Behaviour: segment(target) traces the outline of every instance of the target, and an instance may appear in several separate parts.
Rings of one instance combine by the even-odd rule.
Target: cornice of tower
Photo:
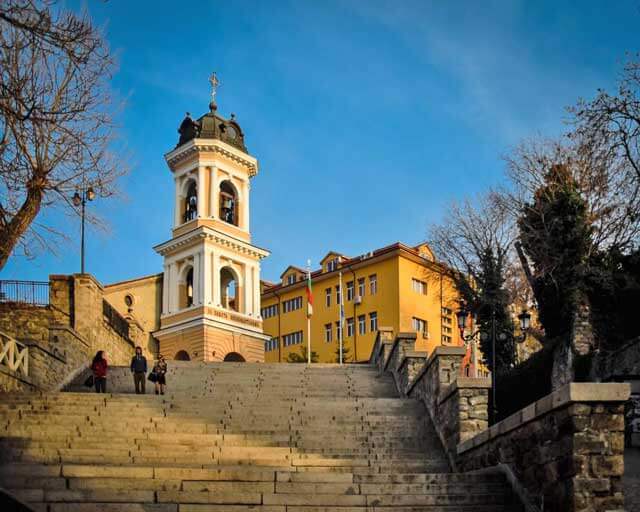
[[[237,149],[221,141],[214,139],[193,139],[165,154],[165,160],[172,171],[176,170],[180,163],[191,158],[197,154],[209,153],[218,154],[246,168],[248,172],[249,178],[255,176],[258,171],[258,164],[256,159]]]

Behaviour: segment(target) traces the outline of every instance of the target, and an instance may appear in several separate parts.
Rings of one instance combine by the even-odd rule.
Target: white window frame
[[[378,321],[377,312],[371,312],[370,314],[369,312],[369,317],[370,331],[375,333],[378,329]]]
[[[377,284],[377,274],[373,274],[369,276],[369,281],[370,295],[375,295],[377,292],[378,287]]]
[[[325,291],[325,304],[327,308],[331,307],[332,288],[326,288]]]
[[[362,335],[366,334],[366,315],[359,315],[358,318],[358,335]]]
[[[325,330],[324,335],[324,339],[325,343],[331,343],[333,340],[333,328],[331,323],[329,323],[324,326]]]
[[[354,297],[354,293],[355,289],[353,280],[346,283],[346,300],[348,301],[352,301]]]
[[[346,319],[346,327],[347,337],[351,337],[355,334],[354,333],[355,322],[353,317],[350,317]]]

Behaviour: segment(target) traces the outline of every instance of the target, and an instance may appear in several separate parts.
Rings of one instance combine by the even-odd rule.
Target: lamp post
[[[95,190],[90,186],[84,190],[84,187],[80,194],[76,189],[76,191],[72,198],[72,202],[75,207],[81,207],[81,273],[85,274],[85,219],[86,201],[92,201],[95,197]]]
[[[472,341],[479,333],[483,340],[490,335],[492,351],[491,384],[492,399],[491,416],[491,424],[493,424],[497,415],[496,386],[496,338],[500,337],[501,341],[505,340],[509,333],[502,331],[498,334],[496,331],[495,312],[495,308],[492,304],[491,311],[491,322],[490,333],[479,329],[466,336],[464,333],[469,313],[461,302],[460,310],[456,312],[457,321],[461,336],[464,341]],[[530,326],[530,320],[531,316],[527,310],[524,308],[518,316],[522,333],[520,336],[514,336],[515,342],[520,343],[525,341],[528,330]]]

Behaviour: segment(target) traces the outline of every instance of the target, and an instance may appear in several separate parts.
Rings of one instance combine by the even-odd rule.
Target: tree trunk
[[[10,222],[4,225],[0,229],[0,270],[2,270],[6,264],[9,257],[22,237],[28,229],[40,210],[43,195],[41,187],[28,187],[27,195],[20,209],[13,217]]]

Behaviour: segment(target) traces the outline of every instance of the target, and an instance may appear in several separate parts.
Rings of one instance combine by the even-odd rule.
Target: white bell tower
[[[195,121],[187,114],[179,129],[180,136],[177,147],[164,156],[173,176],[175,187],[175,211],[172,238],[154,248],[164,259],[161,329],[153,334],[159,341],[161,353],[168,359],[186,359],[210,361],[264,361],[264,343],[269,337],[263,334],[260,312],[260,260],[269,255],[268,251],[251,244],[250,225],[250,180],[258,173],[258,162],[246,149],[243,133],[233,114],[228,120],[218,115],[215,94],[218,81],[214,74],[211,78],[212,96],[209,112]]]

